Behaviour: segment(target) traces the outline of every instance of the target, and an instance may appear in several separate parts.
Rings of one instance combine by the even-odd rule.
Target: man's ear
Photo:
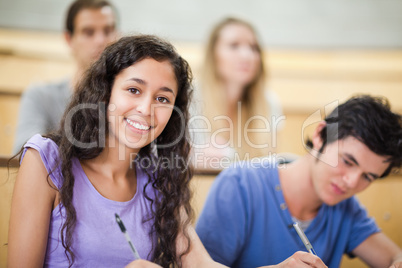
[[[65,40],[69,47],[71,47],[72,38],[72,34],[70,32],[66,31],[64,31],[64,36]]]
[[[323,120],[324,121],[320,121],[318,125],[315,129],[312,136],[312,140],[313,148],[311,148],[317,151],[318,151],[322,148],[323,144],[323,139],[322,141],[321,134],[322,132],[326,126],[327,125],[325,121]]]

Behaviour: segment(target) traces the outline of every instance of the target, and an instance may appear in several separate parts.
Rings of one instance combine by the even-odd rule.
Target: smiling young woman
[[[192,217],[189,184],[192,172],[187,166],[190,149],[187,132],[189,99],[191,95],[191,71],[186,61],[180,57],[170,44],[154,36],[141,35],[123,38],[106,48],[99,60],[94,63],[78,85],[71,101],[65,112],[59,130],[44,137],[36,135],[27,142],[21,156],[21,165],[15,184],[12,205],[9,235],[9,267],[41,267],[46,266],[85,267],[154,267],[158,264],[164,267],[211,267],[220,265],[213,262],[205,250],[190,224]],[[142,260],[132,261],[131,250],[115,221],[116,212],[120,216]],[[181,159],[177,165],[170,165],[167,169],[165,160],[172,157]]]

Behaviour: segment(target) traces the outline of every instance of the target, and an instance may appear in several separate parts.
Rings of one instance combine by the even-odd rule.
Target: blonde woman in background
[[[266,76],[262,48],[257,39],[257,35],[252,25],[242,19],[229,17],[216,24],[210,35],[206,49],[205,60],[200,78],[198,92],[201,102],[196,104],[204,116],[204,129],[210,128],[210,134],[207,141],[200,142],[196,139],[196,146],[204,148],[204,159],[212,156],[221,157],[228,157],[234,160],[240,160],[255,157],[267,156],[270,152],[275,151],[278,122],[281,121],[282,110],[277,97],[272,91],[266,89]],[[198,155],[198,165],[203,162]]]

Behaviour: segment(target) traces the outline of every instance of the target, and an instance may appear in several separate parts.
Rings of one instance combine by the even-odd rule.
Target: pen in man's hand
[[[293,226],[298,234],[303,243],[308,251],[309,252],[315,255],[317,255],[312,246],[307,237],[303,231],[300,227],[298,223],[297,222],[293,224]]]
[[[121,219],[117,213],[115,213],[116,222],[117,222],[120,228],[126,239],[129,244],[132,251],[135,259],[140,259],[138,252],[134,246],[131,240]]]

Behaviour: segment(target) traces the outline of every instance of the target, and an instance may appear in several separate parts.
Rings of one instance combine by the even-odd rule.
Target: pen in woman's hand
[[[126,239],[129,244],[132,251],[135,259],[141,259],[138,253],[138,252],[134,246],[131,240],[121,219],[117,213],[115,213],[116,222],[117,222],[120,228]]]

